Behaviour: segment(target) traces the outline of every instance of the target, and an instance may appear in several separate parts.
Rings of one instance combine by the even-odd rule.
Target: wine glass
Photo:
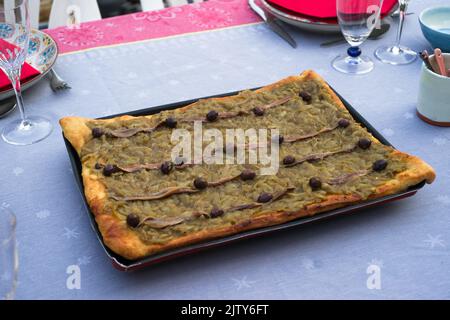
[[[20,78],[23,64],[26,58],[28,50],[30,34],[30,22],[28,0],[0,0],[0,68],[8,77],[13,87],[17,100],[17,105],[20,112],[21,118],[9,123],[3,128],[2,137],[5,142],[16,145],[29,145],[45,139],[52,131],[53,127],[49,120],[43,117],[37,116],[26,116],[24,109],[21,88]]]
[[[14,298],[17,280],[18,259],[15,236],[16,219],[14,214],[7,208],[0,207],[0,299],[11,300]]]
[[[384,63],[388,63],[394,65],[402,65],[411,63],[415,61],[417,57],[416,52],[406,47],[400,45],[401,37],[403,29],[404,23],[405,18],[409,0],[399,0],[399,20],[399,27],[397,32],[397,36],[395,45],[391,46],[383,46],[375,50],[375,55],[380,61]]]
[[[379,22],[381,9],[383,0],[337,0],[336,3],[338,20],[343,36],[351,46],[347,51],[347,55],[342,55],[337,57],[333,60],[332,65],[338,71],[349,74],[364,74],[370,72],[374,66],[373,62],[366,56],[361,55],[362,51],[359,47],[367,38],[376,26],[380,26]]]

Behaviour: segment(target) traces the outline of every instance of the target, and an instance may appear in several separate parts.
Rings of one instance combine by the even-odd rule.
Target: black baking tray
[[[368,207],[412,196],[421,188],[425,185],[425,181],[411,187],[404,191],[399,193],[341,208],[332,210],[309,217],[301,218],[281,224],[247,231],[213,240],[209,240],[153,255],[137,260],[128,260],[118,255],[109,249],[104,243],[96,222],[84,195],[84,190],[81,173],[81,163],[77,153],[68,140],[64,137],[65,143],[70,160],[77,185],[80,192],[83,198],[84,205],[91,221],[91,225],[95,232],[104,250],[112,262],[113,266],[122,271],[132,271],[150,265],[211,248],[227,244],[231,242],[297,226],[316,221],[336,216],[350,213]],[[98,119],[106,119],[124,115],[138,116],[155,114],[161,111],[176,109],[190,104],[202,99],[231,96],[241,91],[227,93],[163,105],[103,117]],[[339,97],[354,119],[367,129],[372,135],[385,145],[392,146],[390,142],[384,137],[366,120],[344,99],[336,92]]]

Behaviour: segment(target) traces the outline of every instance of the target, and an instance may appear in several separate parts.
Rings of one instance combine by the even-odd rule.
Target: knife
[[[296,42],[290,35],[290,34],[285,31],[280,21],[275,18],[272,14],[266,11],[255,3],[255,0],[248,0],[248,3],[251,9],[261,17],[271,29],[273,31],[290,44],[293,48],[297,48],[297,44]]]

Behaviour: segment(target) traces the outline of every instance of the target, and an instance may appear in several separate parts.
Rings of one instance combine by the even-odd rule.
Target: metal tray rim
[[[411,196],[424,186],[424,182],[418,184],[402,192],[380,198],[362,202],[354,205],[328,211],[312,216],[297,219],[280,224],[246,231],[220,238],[194,244],[171,250],[132,261],[123,258],[106,247],[104,243],[93,214],[92,214],[85,197],[83,183],[81,177],[81,165],[80,160],[76,152],[70,143],[63,135],[63,137],[78,188],[83,198],[83,203],[89,216],[92,227],[103,249],[116,268],[121,271],[132,271],[150,265],[199,251],[237,241],[243,239],[281,230],[332,217],[348,213],[371,206]],[[233,92],[215,95],[173,103],[136,110],[128,112],[102,117],[96,119],[106,119],[124,115],[130,115],[134,116],[154,114],[164,110],[175,109],[188,105],[202,99],[230,96],[235,95],[243,90]],[[385,145],[392,146],[392,144],[384,137],[364,118],[340,95],[334,90],[354,119],[362,125],[376,138]],[[248,89],[253,91],[259,88]]]

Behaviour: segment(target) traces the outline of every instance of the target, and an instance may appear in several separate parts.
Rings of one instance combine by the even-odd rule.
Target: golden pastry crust
[[[283,223],[292,220],[360,202],[364,199],[357,195],[330,195],[321,202],[308,205],[303,209],[293,212],[286,212],[280,211],[268,212],[235,225],[204,230],[185,235],[171,240],[164,244],[145,244],[132,229],[128,227],[125,221],[121,220],[112,212],[105,211],[105,202],[107,198],[106,187],[88,167],[83,165],[82,175],[86,199],[96,220],[105,243],[111,250],[128,259],[133,260],[171,249],[198,242],[234,234],[244,231]],[[419,158],[394,150],[391,155],[399,159],[407,165],[408,169],[398,174],[394,178],[380,186],[376,190],[369,198],[373,199],[400,192],[423,181],[430,183],[435,179],[435,172],[431,167]],[[77,117],[67,117],[60,120],[60,124],[66,137],[74,147],[79,155],[84,144],[92,138],[91,131],[86,124],[92,119]],[[328,94],[338,106],[346,110],[342,102],[321,77],[309,69],[299,76],[289,77],[269,86],[263,87],[258,91],[270,90],[278,86],[294,81],[314,79],[322,83]],[[102,120],[100,121],[113,121],[131,119],[130,115],[114,119]],[[194,105],[190,105],[178,110],[182,113]],[[83,160],[83,164],[93,160],[88,158]],[[214,99],[231,99],[229,97]],[[379,143],[374,137],[374,143]]]

